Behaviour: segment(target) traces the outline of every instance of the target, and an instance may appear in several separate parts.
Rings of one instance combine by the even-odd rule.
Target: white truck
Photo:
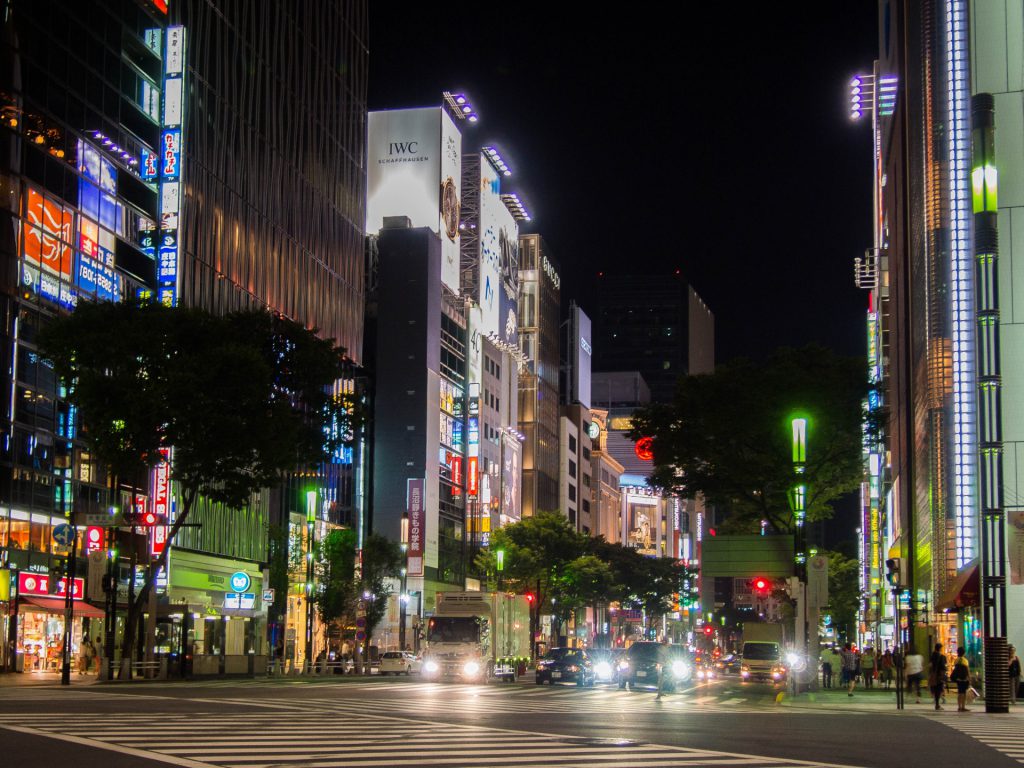
[[[426,648],[424,653],[422,673],[425,678],[434,680],[447,679],[484,682],[493,677],[513,681],[523,660],[529,656],[528,608],[524,597],[502,593],[470,592],[443,592],[437,594],[436,611],[426,622]]]
[[[787,673],[783,655],[783,625],[779,623],[759,622],[745,622],[743,626],[743,639],[740,672],[742,681],[761,681],[775,684],[786,683]]]

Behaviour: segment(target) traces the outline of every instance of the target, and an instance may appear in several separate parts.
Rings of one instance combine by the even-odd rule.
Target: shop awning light
[[[482,152],[494,168],[498,172],[505,176],[511,176],[512,172],[510,168],[506,162],[495,147],[491,146],[486,146],[482,148]]]
[[[444,103],[452,117],[457,120],[466,121],[473,123],[477,122],[478,116],[467,96],[463,93],[454,93],[447,91],[442,91]]]

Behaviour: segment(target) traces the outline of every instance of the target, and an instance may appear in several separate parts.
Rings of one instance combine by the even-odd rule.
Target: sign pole
[[[72,537],[70,554],[67,564],[67,573],[65,583],[64,632],[62,650],[62,662],[61,685],[65,686],[70,685],[70,661],[72,635],[71,631],[73,616],[74,580],[77,568],[76,560],[78,536],[75,511],[72,507],[70,526],[72,530]]]

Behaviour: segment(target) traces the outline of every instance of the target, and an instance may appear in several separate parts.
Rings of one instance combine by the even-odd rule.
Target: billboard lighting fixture
[[[444,102],[453,118],[474,123],[478,122],[478,116],[465,94],[461,93],[454,94],[448,91],[443,91],[442,94]]]
[[[512,174],[511,170],[494,146],[486,146],[481,150],[495,169],[507,177]]]
[[[500,194],[501,200],[506,206],[516,221],[532,221],[531,217],[525,205],[516,193]]]

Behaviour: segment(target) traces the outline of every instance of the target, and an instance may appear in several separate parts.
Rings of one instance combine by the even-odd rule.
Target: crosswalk
[[[299,765],[320,768],[376,768],[395,766],[540,768],[544,767],[647,768],[674,766],[745,766],[749,768],[819,767],[825,764],[629,741],[540,734],[470,725],[455,725],[383,716],[371,713],[349,713],[343,718],[329,718],[307,710],[305,717],[285,718],[278,712],[226,713],[222,710],[186,713],[140,713],[106,714],[75,713],[74,717],[51,716],[43,725],[37,715],[6,715],[0,724],[0,729],[52,738],[188,768],[280,768]]]
[[[242,681],[212,680],[192,682],[185,688],[179,683],[147,683],[129,688],[96,686],[64,688],[57,686],[41,686],[0,688],[0,701],[59,701],[74,698],[109,700],[125,697],[165,698],[166,694],[188,691],[191,696],[202,697],[204,691],[220,693],[221,688],[240,692],[238,697],[218,695],[219,701],[252,704],[251,692],[287,688],[290,695],[275,700],[299,702],[302,706],[318,705],[333,709],[393,714],[398,710],[466,715],[485,714],[564,712],[569,711],[588,714],[648,713],[662,711],[753,713],[779,712],[779,707],[766,706],[768,702],[727,692],[717,695],[698,688],[656,699],[653,691],[631,692],[614,688],[593,688],[450,684],[446,683],[322,682],[246,680]]]
[[[944,714],[935,713],[934,719],[1024,764],[1024,718],[1017,714],[986,716],[980,707],[975,712],[964,714],[948,712]]]

